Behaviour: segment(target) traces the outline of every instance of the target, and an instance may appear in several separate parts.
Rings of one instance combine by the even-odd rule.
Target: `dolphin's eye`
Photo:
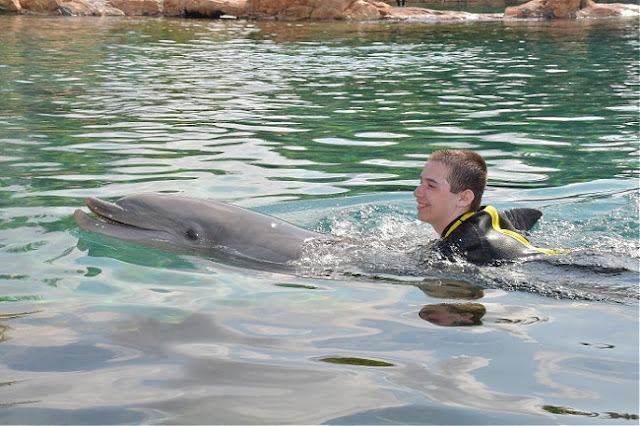
[[[197,232],[193,229],[188,229],[185,233],[185,235],[188,239],[193,240],[193,241],[198,240],[199,237]]]

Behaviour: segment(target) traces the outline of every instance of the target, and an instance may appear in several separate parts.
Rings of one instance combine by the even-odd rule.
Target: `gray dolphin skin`
[[[243,256],[260,261],[283,264],[296,259],[300,256],[301,246],[306,240],[325,237],[326,235],[301,228],[277,218],[239,207],[219,202],[191,198],[178,195],[149,193],[126,196],[112,203],[88,196],[84,201],[95,217],[90,215],[79,209],[74,212],[74,220],[79,227],[84,230],[147,246],[173,250],[179,249],[206,254],[210,252],[230,249]]]

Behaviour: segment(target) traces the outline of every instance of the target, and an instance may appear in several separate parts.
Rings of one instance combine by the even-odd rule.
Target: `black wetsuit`
[[[515,231],[519,230],[526,231],[532,227],[541,215],[540,211],[533,209],[514,209],[499,213],[494,207],[486,206],[475,212],[471,212],[461,216],[447,226],[440,239],[434,242],[434,248],[447,259],[451,261],[462,258],[477,265],[489,265],[529,257],[543,253],[550,254],[558,254],[553,250],[542,249],[534,247],[521,235]]]

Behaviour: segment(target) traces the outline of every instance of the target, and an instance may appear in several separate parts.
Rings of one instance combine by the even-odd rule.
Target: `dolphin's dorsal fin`
[[[507,218],[516,229],[517,230],[525,231],[529,231],[537,222],[542,215],[542,212],[536,209],[530,208],[513,208],[503,211],[499,212],[506,218]]]

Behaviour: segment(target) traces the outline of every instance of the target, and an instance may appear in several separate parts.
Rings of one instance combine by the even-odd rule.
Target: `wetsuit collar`
[[[449,236],[452,232],[466,220],[471,217],[477,213],[476,211],[470,211],[460,216],[448,225],[443,231],[441,238],[445,238]]]

